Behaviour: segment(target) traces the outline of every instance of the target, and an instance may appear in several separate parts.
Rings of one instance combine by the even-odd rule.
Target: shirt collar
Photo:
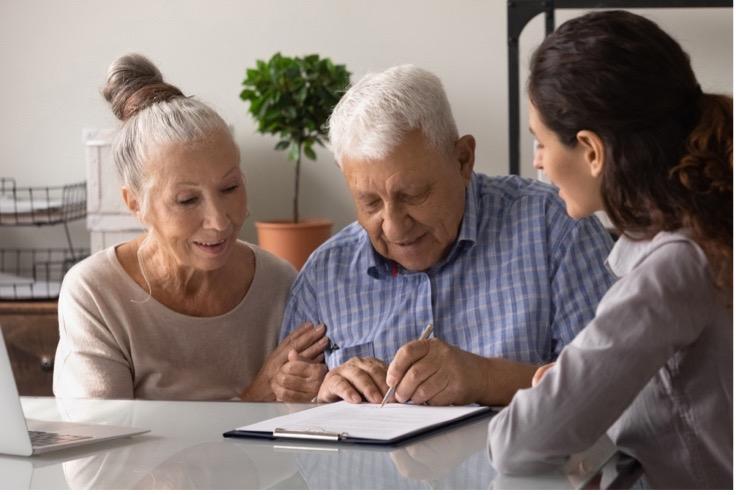
[[[457,240],[453,249],[462,242],[468,242],[472,245],[476,244],[478,229],[478,199],[479,195],[478,190],[480,186],[478,176],[473,172],[470,183],[465,190],[465,209],[460,229]]]
[[[667,232],[663,231],[658,233],[652,238],[642,239],[633,234],[628,233],[621,235],[614,245],[605,263],[609,271],[616,277],[621,278],[632,271],[651,253],[663,245],[673,242],[691,242],[691,239],[686,230]]]
[[[449,253],[439,264],[432,268],[439,268],[455,257],[462,245],[475,245],[477,240],[478,224],[478,194],[479,180],[474,172],[469,185],[465,189],[465,208],[458,236]],[[362,272],[366,273],[370,276],[377,279],[388,277],[397,272],[397,264],[393,261],[385,258],[375,251],[365,230],[362,231],[363,241],[358,253],[360,260],[359,264]]]

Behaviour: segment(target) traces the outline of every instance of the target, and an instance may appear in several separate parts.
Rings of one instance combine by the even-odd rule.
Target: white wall
[[[254,241],[252,220],[289,216],[293,169],[283,153],[272,150],[276,138],[255,134],[255,126],[238,96],[246,67],[279,51],[293,56],[316,52],[348,67],[355,79],[367,72],[410,61],[437,73],[444,81],[461,133],[473,133],[478,140],[477,170],[494,175],[507,172],[506,0],[187,0],[0,0],[0,60],[2,69],[0,99],[0,176],[15,177],[19,185],[56,185],[85,179],[85,168],[81,129],[117,125],[99,92],[107,66],[116,56],[135,50],[156,62],[167,80],[214,106],[233,127],[243,155],[242,167],[247,175],[252,215],[241,236]],[[732,9],[674,10],[643,11],[677,37],[691,54],[704,89],[732,92]],[[305,215],[330,217],[338,229],[353,220],[353,207],[340,174],[327,150],[318,150],[319,159],[303,166],[302,210]],[[0,230],[0,246],[64,246],[61,229],[4,228]],[[543,37],[541,16],[528,25],[521,39],[522,67],[528,64],[528,55]],[[523,174],[532,176],[530,146],[522,113]],[[72,233],[79,244],[89,242],[83,222],[77,222]],[[558,24],[581,11],[558,12]]]

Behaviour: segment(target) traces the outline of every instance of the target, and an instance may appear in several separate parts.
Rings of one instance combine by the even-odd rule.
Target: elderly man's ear
[[[470,182],[474,165],[475,145],[475,138],[471,135],[464,135],[455,142],[454,148],[453,159],[460,168],[461,175],[465,178],[466,184]]]

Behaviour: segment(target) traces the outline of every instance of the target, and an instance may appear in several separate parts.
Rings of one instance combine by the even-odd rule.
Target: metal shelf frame
[[[519,41],[520,35],[526,25],[536,16],[543,13],[545,17],[545,35],[549,35],[555,29],[555,9],[636,9],[661,8],[733,8],[733,2],[728,0],[507,0],[508,79],[509,113],[509,174],[519,175],[520,169],[520,120]]]

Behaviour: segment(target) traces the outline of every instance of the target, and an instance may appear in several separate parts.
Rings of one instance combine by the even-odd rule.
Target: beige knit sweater
[[[248,244],[255,254],[255,274],[247,294],[233,310],[215,317],[195,317],[177,313],[153,299],[125,272],[112,247],[91,256],[73,267],[64,278],[59,299],[59,325],[60,339],[56,354],[53,387],[56,397],[91,398],[136,398],[166,400],[227,400],[237,396],[254,378],[270,352],[276,347],[284,308],[295,272],[290,265],[255,246]]]

